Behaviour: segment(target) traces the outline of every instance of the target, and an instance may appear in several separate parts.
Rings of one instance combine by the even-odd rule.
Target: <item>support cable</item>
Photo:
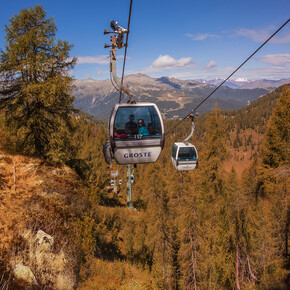
[[[216,92],[223,84],[239,70],[242,66],[258,52],[267,42],[271,39],[286,25],[287,25],[290,20],[289,18],[285,23],[270,36],[266,41],[249,56],[245,61],[230,74],[227,78],[210,93],[205,99],[201,102],[189,113],[179,122],[173,127],[165,133],[165,135],[169,134],[172,131],[178,126],[187,118],[188,118],[190,114],[194,113],[204,102]]]
[[[126,59],[128,43],[129,30],[130,26],[131,13],[132,7],[132,0],[130,0],[130,5],[128,21],[127,30],[126,41],[124,57],[123,64],[122,77],[121,81],[121,85],[123,85],[124,75]],[[122,89],[120,90],[119,103],[120,103],[124,97],[124,94],[122,98]]]

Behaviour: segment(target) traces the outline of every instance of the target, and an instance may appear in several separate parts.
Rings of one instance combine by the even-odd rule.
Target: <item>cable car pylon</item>
[[[131,173],[131,165],[129,164],[127,164],[127,206],[129,209],[133,209],[134,208],[133,205],[133,194],[132,190]]]

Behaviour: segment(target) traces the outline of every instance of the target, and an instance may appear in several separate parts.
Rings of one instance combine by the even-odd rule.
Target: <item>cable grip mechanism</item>
[[[182,142],[187,142],[192,136],[195,128],[195,124],[194,122],[195,118],[193,113],[190,113],[187,118],[189,118],[187,119],[191,118],[191,131],[190,135]]]

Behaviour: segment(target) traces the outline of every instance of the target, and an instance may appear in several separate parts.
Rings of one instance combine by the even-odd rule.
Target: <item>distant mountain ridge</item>
[[[250,81],[245,78],[239,78],[235,80],[230,80],[225,83],[224,86],[227,86],[231,88],[242,89],[266,88],[276,88],[282,86],[282,85],[290,83],[290,78],[286,79],[276,80],[268,80],[264,79],[252,81]],[[224,81],[220,78],[216,78],[216,79],[207,80],[203,80],[199,79],[198,81],[204,83],[213,85],[217,86]]]
[[[181,118],[196,106],[216,88],[216,84],[207,83],[206,81],[188,80],[181,80],[167,77],[153,78],[143,74],[135,74],[124,77],[124,85],[128,87],[134,95],[134,99],[138,102],[152,102],[157,104],[164,118]],[[113,85],[110,80],[101,80],[85,79],[83,80],[76,80],[74,84],[75,88],[73,94],[76,96],[75,101],[75,106],[83,111],[91,114],[98,118],[108,120],[111,111],[114,104],[118,103],[120,94]],[[263,81],[246,82],[249,87],[251,83],[253,88],[242,88],[245,84],[241,85],[240,88],[234,88],[224,85],[198,109],[200,114],[210,111],[216,102],[222,110],[227,110],[238,109],[246,105],[271,91],[283,81],[273,81],[261,80]],[[126,94],[121,102],[127,102],[128,98]],[[235,83],[243,84],[243,80]],[[267,84],[261,88],[256,85],[262,85]]]

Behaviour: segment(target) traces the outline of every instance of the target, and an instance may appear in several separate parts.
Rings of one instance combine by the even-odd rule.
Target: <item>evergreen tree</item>
[[[189,288],[214,289],[212,288],[226,287],[233,284],[234,277],[228,284],[228,281],[223,281],[226,275],[223,274],[222,257],[228,260],[228,257],[224,255],[223,247],[227,247],[223,243],[220,226],[222,216],[223,204],[223,193],[225,189],[225,173],[223,169],[223,161],[227,158],[226,137],[223,116],[216,106],[214,110],[210,115],[206,123],[206,135],[205,142],[206,146],[200,155],[200,174],[196,173],[194,192],[186,196],[186,204],[185,208],[188,215],[184,214],[183,219],[183,227],[182,242],[180,254],[183,257],[181,261],[182,271],[183,275],[188,275],[184,281],[185,286]],[[230,276],[234,275],[233,270]],[[187,263],[184,258],[188,259]]]
[[[281,93],[275,109],[268,123],[262,153],[261,151],[262,163],[255,159],[253,164],[243,176],[243,189],[248,200],[252,203],[249,207],[248,222],[248,227],[250,234],[250,243],[245,243],[247,251],[245,251],[247,259],[247,264],[252,266],[252,268],[248,267],[249,278],[253,281],[259,282],[262,288],[273,289],[287,289],[285,279],[289,273],[286,266],[288,255],[289,217],[289,200],[288,196],[289,182],[289,147],[289,88],[285,86]]]
[[[181,270],[182,277],[181,284],[184,288],[189,289],[198,289],[198,280],[200,277],[199,264],[198,266],[199,242],[200,244],[199,235],[201,230],[199,227],[198,211],[199,203],[198,196],[199,190],[199,186],[195,181],[200,178],[199,172],[197,169],[192,175],[192,179],[179,181],[181,188],[184,189],[182,193],[184,196],[179,207],[179,211],[181,212],[180,225],[180,231],[181,245],[179,253],[180,266]]]
[[[226,134],[225,130],[223,117],[221,114],[221,112],[216,105],[207,122],[206,141],[205,139],[206,146],[201,156],[204,165],[202,169],[204,170],[203,179],[204,177],[204,184],[214,189],[214,193],[217,194],[221,191],[223,183],[223,177],[224,173],[222,165],[226,159],[228,155],[226,144]]]
[[[267,216],[270,225],[269,228],[270,237],[267,242],[271,244],[271,256],[267,255],[268,260],[262,272],[263,281],[267,286],[271,281],[272,277],[276,277],[277,282],[284,286],[285,272],[285,262],[289,261],[289,220],[290,212],[288,192],[289,190],[289,145],[290,125],[290,91],[287,85],[284,87],[272,116],[269,121],[266,132],[266,136],[262,152],[262,165],[259,169],[259,177],[260,187],[270,205]]]
[[[10,24],[5,26],[5,49],[0,51],[0,70],[1,86],[0,93],[1,97],[0,102],[0,109],[4,109],[6,114],[6,122],[18,135],[22,142],[27,153],[37,156],[45,156],[50,148],[50,137],[53,132],[57,130],[63,121],[69,126],[69,114],[73,109],[73,98],[69,94],[72,84],[72,77],[69,76],[69,69],[73,68],[76,62],[76,58],[70,58],[69,53],[72,47],[67,41],[56,40],[56,26],[52,18],[46,18],[46,13],[42,6],[37,5],[28,9],[24,9],[10,19]]]
[[[280,98],[277,103],[277,106],[270,120],[267,128],[265,144],[263,152],[263,163],[273,168],[275,168],[284,164],[289,164],[290,158],[289,138],[290,134],[290,89],[286,86],[285,86]]]
[[[158,164],[151,165],[153,164],[147,166],[146,170],[143,173],[148,177],[146,186],[143,193],[146,204],[146,210],[148,229],[147,243],[149,248],[152,253],[153,259],[152,272],[155,279],[157,288],[166,289],[176,289],[178,274],[176,262],[176,258],[178,247],[177,236],[176,232],[177,230],[174,226],[171,208],[169,202],[170,198],[164,174]]]

